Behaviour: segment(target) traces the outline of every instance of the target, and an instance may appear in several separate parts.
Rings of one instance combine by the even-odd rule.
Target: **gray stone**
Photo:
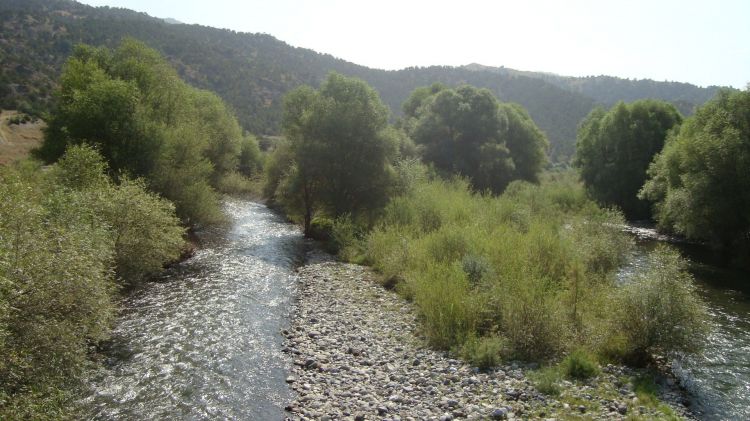
[[[503,420],[507,419],[508,415],[508,412],[506,408],[497,408],[492,411],[490,415],[490,418],[494,420]]]

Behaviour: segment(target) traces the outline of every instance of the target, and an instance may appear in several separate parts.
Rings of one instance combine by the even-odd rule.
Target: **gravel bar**
[[[376,277],[367,267],[337,262],[331,257],[317,250],[308,252],[306,264],[298,269],[299,282],[298,299],[290,328],[281,332],[285,336],[284,351],[292,359],[291,371],[287,381],[296,398],[285,408],[289,420],[435,420],[474,419],[625,419],[630,415],[639,415],[645,419],[656,419],[664,415],[654,409],[640,405],[631,385],[622,379],[634,374],[629,368],[607,365],[599,376],[586,382],[563,382],[561,395],[552,397],[539,393],[525,374],[537,367],[516,362],[488,371],[481,371],[445,353],[428,348],[418,332],[419,323],[413,305],[375,282]],[[689,417],[684,398],[671,379],[661,393],[677,415]]]

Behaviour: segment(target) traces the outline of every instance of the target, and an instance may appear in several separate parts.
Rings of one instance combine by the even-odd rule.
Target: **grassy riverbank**
[[[693,291],[692,281],[677,253],[664,247],[651,254],[654,269],[624,285],[617,285],[616,274],[632,244],[630,238],[618,228],[624,221],[618,212],[602,209],[589,200],[572,174],[547,174],[541,184],[514,183],[499,197],[473,193],[463,180],[446,181],[418,175],[401,194],[390,201],[370,231],[342,217],[331,223],[330,240],[343,259],[371,265],[380,274],[381,282],[415,303],[425,336],[432,347],[450,350],[475,365],[489,367],[513,359],[539,362],[556,366],[553,383],[559,383],[563,377],[584,378],[594,375],[600,364],[624,362],[638,367],[650,364],[652,356],[699,350],[705,328],[705,307]],[[549,382],[550,374],[539,382]]]
[[[667,377],[656,383],[647,370],[636,370],[617,365],[595,366],[581,362],[589,356],[573,353],[560,366],[539,368],[539,364],[506,360],[489,369],[478,370],[472,362],[456,359],[452,353],[433,349],[425,343],[418,306],[377,285],[378,276],[368,267],[338,262],[315,250],[308,254],[306,263],[298,270],[299,281],[298,300],[291,327],[283,332],[286,338],[284,350],[292,360],[292,374],[286,379],[296,394],[287,407],[291,419],[398,419],[549,419],[676,420],[688,414],[673,378]]]

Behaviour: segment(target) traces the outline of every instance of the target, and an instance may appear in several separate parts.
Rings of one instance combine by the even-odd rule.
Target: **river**
[[[247,201],[230,200],[225,203],[225,211],[231,220],[231,226],[200,234],[203,246],[193,257],[170,269],[156,282],[149,283],[127,295],[111,338],[102,351],[104,364],[89,377],[89,395],[83,401],[93,419],[284,419],[284,405],[292,399],[285,381],[290,363],[283,355],[280,331],[288,325],[297,281],[294,270],[303,253],[304,241],[299,230],[262,205]],[[714,327],[704,353],[674,361],[674,371],[689,393],[694,411],[703,419],[750,420],[750,294],[748,273],[717,268],[695,246],[676,244],[689,259],[699,292],[709,305]],[[648,230],[634,230],[638,244],[621,278],[644,268],[646,253],[665,239]]]
[[[288,325],[296,283],[294,268],[300,260],[304,242],[300,231],[264,206],[246,201],[230,200],[225,203],[225,211],[231,220],[231,226],[200,234],[203,246],[193,257],[170,269],[156,282],[152,282],[127,296],[112,335],[103,352],[105,364],[90,377],[90,394],[84,401],[92,419],[284,419],[284,405],[291,400],[285,381],[290,363],[281,353],[282,339],[280,331]]]
[[[720,267],[710,252],[700,245],[673,241],[650,230],[637,228],[632,230],[636,237],[637,245],[629,264],[620,275],[625,276],[634,271],[643,270],[646,261],[645,255],[659,243],[669,241],[690,261],[689,268],[696,281],[698,292],[708,305],[713,329],[707,339],[704,351],[697,355],[676,359],[672,367],[680,382],[687,389],[693,410],[700,419],[711,420],[750,420],[750,273]]]

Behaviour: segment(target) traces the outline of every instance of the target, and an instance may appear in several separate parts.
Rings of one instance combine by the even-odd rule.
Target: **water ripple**
[[[285,378],[288,363],[280,352],[282,339],[279,332],[288,322],[289,310],[296,282],[292,268],[300,256],[302,241],[300,232],[263,206],[250,202],[231,200],[224,205],[233,222],[231,229],[216,230],[204,240],[207,245],[192,258],[169,271],[160,282],[151,283],[130,295],[123,303],[123,310],[106,351],[107,365],[91,375],[90,394],[85,400],[93,419],[278,419],[283,417],[283,406],[289,399]]]

